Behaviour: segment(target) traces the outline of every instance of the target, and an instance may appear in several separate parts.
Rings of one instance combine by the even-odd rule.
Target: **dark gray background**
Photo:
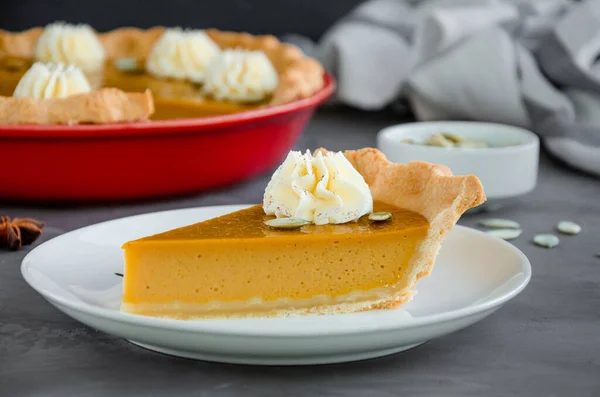
[[[524,227],[523,235],[512,242],[531,260],[533,274],[530,284],[519,296],[488,318],[466,329],[397,355],[356,363],[306,367],[255,367],[215,364],[175,358],[143,350],[122,340],[86,327],[56,310],[25,283],[20,274],[20,262],[30,247],[15,253],[0,252],[0,396],[89,397],[103,396],[212,397],[338,397],[451,396],[596,397],[600,395],[600,258],[593,256],[600,248],[600,181],[570,170],[542,155],[539,183],[534,191],[494,214],[465,215],[459,223],[473,227],[481,217],[497,216],[518,220]],[[0,205],[0,215],[36,217],[47,223],[41,242],[71,230],[94,223],[140,213],[196,206],[260,202],[271,172],[227,189],[167,200],[97,205]],[[401,121],[391,113],[366,114],[344,109],[321,109],[295,148],[302,150],[323,146],[333,150],[358,148],[375,145],[375,133],[381,128]],[[579,222],[584,229],[578,236],[561,236],[561,245],[551,250],[534,246],[530,240],[535,233],[551,232],[558,221],[564,219]]]
[[[88,23],[98,30],[103,31],[129,25],[147,28],[155,25],[176,26],[199,28],[215,28],[250,32],[256,34],[268,33],[273,34],[299,33],[317,39],[329,25],[362,1],[358,0],[146,0],[2,0],[0,8],[0,28],[8,30],[23,30],[33,26],[43,25],[59,20],[71,22]]]

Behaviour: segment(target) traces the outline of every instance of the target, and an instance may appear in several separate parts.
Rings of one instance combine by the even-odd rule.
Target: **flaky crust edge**
[[[147,120],[154,111],[154,104],[151,92],[147,91],[143,93],[126,93],[120,90],[112,88],[108,88],[97,91],[73,95],[65,98],[56,98],[39,100],[23,97],[6,97],[0,96],[0,118],[3,124],[73,124],[88,123],[99,124],[117,122],[125,122]]]
[[[452,229],[464,212],[485,202],[486,198],[483,187],[479,179],[475,175],[454,176],[448,167],[424,162],[412,162],[405,164],[390,162],[381,151],[370,147],[358,150],[346,150],[344,155],[365,180],[369,186],[374,200],[379,201],[421,214],[429,221],[430,227],[428,234],[416,249],[416,253],[407,268],[403,283],[396,289],[394,294],[361,310],[392,308],[411,300],[418,279],[431,274],[438,253],[445,235]],[[317,152],[327,153],[326,149],[321,148]]]
[[[207,34],[223,49],[232,48],[238,48],[263,51],[274,65],[279,77],[279,84],[268,105],[278,105],[309,97],[323,87],[324,83],[323,76],[324,70],[321,64],[315,60],[306,56],[297,47],[280,42],[276,37],[270,35],[256,36],[246,33],[223,31],[212,29],[206,29]],[[125,27],[103,33],[96,33],[105,48],[108,59],[127,58],[135,58],[144,62],[152,47],[167,28],[159,26],[148,29]],[[36,42],[44,29],[37,27],[21,32],[11,32],[0,29],[0,65],[10,65],[25,61],[31,63],[34,57]]]

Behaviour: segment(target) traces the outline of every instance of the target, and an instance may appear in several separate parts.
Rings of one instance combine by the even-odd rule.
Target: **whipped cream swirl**
[[[278,74],[267,56],[262,51],[232,50],[225,50],[217,57],[211,63],[208,67],[204,89],[206,93],[218,100],[225,100],[237,102],[255,102],[263,100],[275,91],[279,83]]]
[[[274,215],[278,217],[297,217],[310,221],[317,225],[346,223],[350,221],[357,220],[362,216],[372,212],[373,206],[373,200],[369,187],[363,178],[341,152],[312,155],[308,151],[304,154],[297,151],[291,151],[283,163],[274,173],[264,193],[263,209],[267,215]]]
[[[157,77],[162,78],[171,78],[184,80],[189,80],[196,83],[201,83],[204,81],[205,71],[208,65],[220,52],[219,46],[202,30],[183,30],[180,28],[173,28],[165,31],[154,45],[146,61],[146,68],[148,72]]]
[[[56,22],[45,27],[37,42],[35,49],[35,57],[37,61],[70,64],[77,66],[85,70],[96,70],[104,67],[105,53],[105,49],[94,31],[89,25],[81,24],[74,25],[61,22]]]
[[[36,99],[63,98],[71,95],[90,92],[91,87],[82,70],[72,65],[57,64],[36,62],[32,66],[23,76],[20,80],[13,94],[13,97],[28,97]]]

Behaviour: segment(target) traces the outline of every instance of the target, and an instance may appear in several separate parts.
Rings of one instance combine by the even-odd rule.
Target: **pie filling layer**
[[[408,299],[412,282],[405,278],[415,252],[427,235],[429,228],[427,220],[419,214],[375,202],[375,211],[387,211],[393,214],[391,221],[373,222],[364,217],[356,222],[334,225],[308,225],[296,230],[274,230],[264,225],[263,221],[268,218],[260,205],[210,220],[131,242],[125,244],[125,269],[123,310],[131,313],[182,318],[231,315],[266,314],[279,314],[322,306],[330,306],[333,313],[344,306],[353,306],[352,311],[367,309],[375,305],[399,303]]]

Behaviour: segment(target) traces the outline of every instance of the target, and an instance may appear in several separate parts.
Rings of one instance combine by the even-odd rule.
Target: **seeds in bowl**
[[[480,148],[501,147],[505,147],[518,145],[521,143],[513,143],[502,145],[492,145],[483,140],[462,137],[456,134],[449,132],[441,132],[433,134],[423,141],[417,141],[411,138],[402,139],[401,143],[448,148],[468,148],[473,149]]]

